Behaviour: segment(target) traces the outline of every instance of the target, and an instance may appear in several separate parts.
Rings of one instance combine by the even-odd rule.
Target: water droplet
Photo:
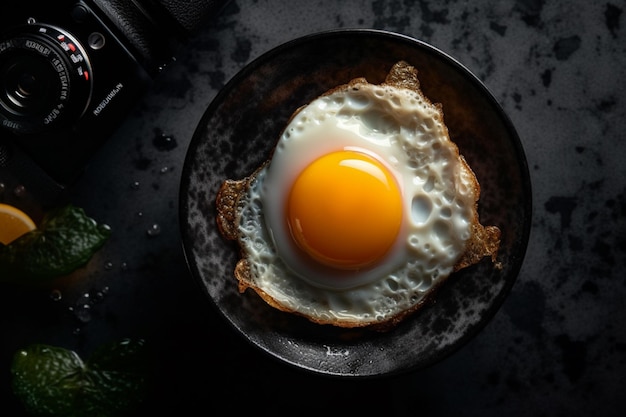
[[[14,188],[13,192],[16,197],[22,197],[26,194],[26,190],[25,186],[22,185],[18,185]]]
[[[150,237],[154,237],[160,234],[161,233],[161,229],[160,225],[155,223],[148,228],[146,232]]]
[[[50,296],[51,300],[56,301],[60,301],[62,298],[62,294],[60,290],[56,289],[55,289],[51,291]]]
[[[160,169],[160,173],[163,174],[165,174],[170,171],[169,167],[165,166]]]
[[[105,297],[105,293],[101,291],[95,291],[92,298],[93,299],[95,303],[96,302],[102,301]]]
[[[88,304],[83,304],[79,306],[78,305],[74,312],[76,318],[80,321],[84,323],[86,323],[90,321],[92,317],[91,312],[91,306]]]
[[[136,216],[139,217],[143,217],[143,212],[140,211],[136,213]]]
[[[4,183],[0,183],[0,194],[3,194],[6,188],[5,184]]]
[[[173,149],[177,147],[177,142],[173,136],[164,134],[164,133],[157,130],[154,138],[153,143],[156,148],[161,151],[168,151]]]
[[[139,181],[135,181],[131,184],[131,188],[137,190],[135,189],[139,189],[140,185]]]
[[[120,268],[122,271],[126,271],[128,270],[128,266],[127,262],[122,262],[120,266]]]
[[[109,270],[113,269],[113,265],[114,266],[112,262],[111,261],[107,261],[104,266],[105,270]]]
[[[75,328],[73,332],[74,335],[80,335],[82,332],[81,328]]]

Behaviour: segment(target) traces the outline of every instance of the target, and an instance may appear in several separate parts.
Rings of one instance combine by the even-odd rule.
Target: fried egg
[[[483,228],[478,221],[477,205],[480,189],[474,174],[449,137],[440,105],[433,104],[420,92],[416,69],[401,61],[393,67],[384,83],[377,85],[360,78],[329,91],[295,112],[279,138],[270,159],[247,179],[226,181],[218,195],[218,225],[225,236],[238,241],[243,255],[235,270],[241,292],[251,287],[267,302],[278,309],[303,316],[314,322],[345,327],[357,327],[395,324],[420,307],[453,271],[489,255],[495,260],[500,231],[495,227]],[[471,241],[482,243],[478,246],[467,244]],[[468,246],[474,252],[468,256]]]

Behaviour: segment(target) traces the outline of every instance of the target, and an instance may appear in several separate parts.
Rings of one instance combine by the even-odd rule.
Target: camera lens
[[[15,116],[36,117],[53,103],[56,95],[56,71],[51,67],[49,62],[36,56],[26,56],[17,56],[7,62],[6,68],[2,68],[3,80],[3,89],[1,93],[1,98],[4,108]]]
[[[88,58],[80,44],[68,33],[56,27],[34,24],[23,27],[11,36],[0,42],[0,122],[2,126],[17,133],[38,133],[53,129],[77,120],[88,106],[91,93],[91,70]]]

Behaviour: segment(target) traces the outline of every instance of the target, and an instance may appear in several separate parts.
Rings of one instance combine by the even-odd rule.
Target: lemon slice
[[[6,204],[0,203],[0,243],[7,245],[24,234],[35,229],[36,226],[32,219],[25,213],[17,208]]]

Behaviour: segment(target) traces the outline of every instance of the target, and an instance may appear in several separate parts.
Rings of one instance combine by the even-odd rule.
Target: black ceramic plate
[[[426,366],[445,357],[473,337],[496,312],[515,281],[525,253],[530,228],[531,198],[528,168],[520,141],[512,125],[494,98],[477,78],[451,57],[429,45],[411,38],[387,32],[367,30],[342,30],[310,35],[279,46],[252,62],[232,79],[209,106],[191,141],[182,176],[180,202],[183,245],[191,273],[200,281],[208,296],[231,325],[254,345],[289,364],[318,373],[339,376],[376,376],[393,374]],[[502,242],[499,257],[504,269],[498,270],[487,260],[453,275],[439,290],[434,302],[388,333],[377,333],[365,330],[347,330],[313,324],[301,318],[268,307],[252,290],[239,294],[233,272],[239,254],[235,243],[223,240],[216,227],[215,194],[224,179],[240,179],[252,173],[270,154],[280,133],[294,110],[331,88],[357,77],[365,77],[372,83],[382,82],[393,63],[404,59],[418,68],[422,89],[432,101],[442,103],[450,134],[475,172],[481,185],[480,215],[482,224],[497,225],[502,229]]]

